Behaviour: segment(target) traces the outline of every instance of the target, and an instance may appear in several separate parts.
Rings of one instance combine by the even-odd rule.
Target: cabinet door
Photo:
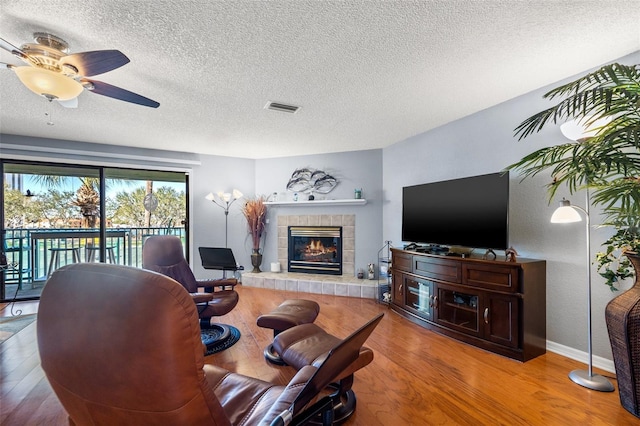
[[[436,279],[453,283],[461,283],[461,266],[459,261],[417,255],[413,257],[413,272],[418,275],[428,278]]]
[[[392,274],[392,303],[400,306],[404,306],[404,274],[394,271]]]
[[[519,268],[514,266],[507,266],[488,264],[469,263],[463,265],[462,278],[462,283],[467,285],[480,287],[489,290],[495,290],[503,292],[520,292]]]
[[[406,307],[421,317],[429,320],[433,320],[432,315],[435,297],[433,291],[434,287],[434,283],[426,280],[422,280],[406,276],[404,278],[404,285],[406,296]]]
[[[518,318],[520,299],[514,296],[510,296],[488,292],[484,296],[483,316],[484,330],[484,339],[506,346],[515,348],[519,347],[519,341]]]
[[[481,325],[481,314],[480,308],[482,301],[482,292],[464,289],[466,290],[460,291],[454,286],[450,286],[442,284],[438,284],[437,289],[437,295],[435,303],[435,318],[436,322],[446,327],[479,337],[482,337],[483,328]]]

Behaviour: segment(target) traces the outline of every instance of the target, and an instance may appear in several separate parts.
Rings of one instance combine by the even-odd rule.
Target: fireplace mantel
[[[306,200],[302,201],[275,201],[265,202],[264,205],[275,206],[337,206],[350,205],[354,206],[359,205],[365,205],[367,201],[364,199],[338,199],[334,200],[314,200],[310,201]]]

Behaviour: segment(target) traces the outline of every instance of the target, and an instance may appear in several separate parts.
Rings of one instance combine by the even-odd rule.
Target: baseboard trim
[[[547,340],[546,347],[548,351],[564,356],[568,358],[588,364],[588,353],[563,345]],[[594,355],[592,359],[593,363],[593,367],[598,368],[611,373],[615,373],[615,367],[612,360]]]

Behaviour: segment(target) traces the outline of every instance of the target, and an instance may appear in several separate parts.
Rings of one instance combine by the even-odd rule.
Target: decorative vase
[[[253,251],[251,255],[251,261],[253,268],[252,272],[255,273],[259,273],[261,272],[260,267],[262,260],[262,255],[259,251],[259,249],[253,249]]]
[[[635,270],[635,283],[630,289],[610,301],[607,305],[605,311],[605,317],[611,344],[618,385],[620,400],[623,407],[637,417],[640,417],[640,277],[640,254],[633,254],[627,253],[626,257],[630,260]]]

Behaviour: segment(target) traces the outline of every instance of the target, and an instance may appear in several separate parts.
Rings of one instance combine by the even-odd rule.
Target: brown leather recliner
[[[182,244],[179,237],[169,235],[165,236],[149,236],[144,243],[142,255],[143,261],[143,268],[163,274],[172,278],[177,281],[185,287],[197,305],[202,328],[210,327],[212,316],[221,316],[227,314],[237,305],[239,298],[238,294],[233,288],[237,283],[236,279],[197,280],[184,256]],[[204,287],[208,293],[198,293],[198,287]],[[230,290],[225,289],[230,286]]]
[[[324,424],[332,424],[331,400],[325,397],[303,411],[325,386],[357,358],[360,348],[381,319],[381,314],[362,327],[330,351],[323,362],[301,368],[286,387],[233,373],[212,365],[205,365],[201,342],[197,311],[187,291],[177,282],[163,275],[127,266],[93,263],[67,265],[55,271],[42,292],[37,321],[37,338],[42,367],[54,391],[69,415],[70,424],[85,425],[242,425],[289,424],[302,424],[309,418],[320,412]]]

